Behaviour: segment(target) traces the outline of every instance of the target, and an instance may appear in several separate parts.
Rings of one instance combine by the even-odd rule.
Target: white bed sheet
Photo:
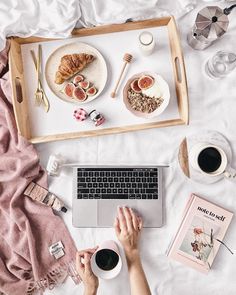
[[[236,255],[231,255],[228,251],[221,247],[211,271],[207,276],[169,259],[165,255],[168,246],[180,222],[182,213],[189,196],[193,192],[236,212],[236,201],[235,182],[224,180],[211,185],[196,183],[185,178],[177,163],[177,151],[182,138],[186,135],[208,129],[217,130],[225,135],[231,143],[233,154],[232,166],[236,167],[236,135],[235,131],[236,121],[236,71],[224,79],[213,80],[204,75],[204,65],[207,59],[219,49],[234,51],[236,44],[236,26],[235,11],[229,16],[230,23],[228,32],[222,39],[204,51],[195,51],[186,44],[186,35],[194,21],[196,14],[200,6],[178,22],[179,24],[187,72],[190,108],[190,125],[157,129],[113,135],[43,144],[37,145],[42,165],[46,165],[49,155],[53,153],[61,153],[69,162],[107,164],[138,164],[171,164],[164,174],[164,197],[165,225],[159,229],[144,229],[141,240],[141,254],[144,267],[153,295],[206,295],[213,294],[236,295],[236,283],[235,279],[236,267]],[[71,209],[65,214],[61,214],[79,249],[94,246],[109,238],[116,240],[113,229],[79,229],[73,228],[71,220]],[[66,204],[71,208],[71,201],[72,185],[71,170],[67,169],[57,178],[49,178],[49,189],[63,198]],[[98,295],[122,294],[129,295],[129,283],[126,265],[118,278],[111,281],[100,281]],[[64,295],[83,295],[83,284],[75,286],[71,279],[67,279],[65,283],[51,291],[46,291],[45,294]],[[234,218],[225,239],[226,244],[236,251],[236,219]]]
[[[53,0],[2,0],[0,3],[0,51],[5,47],[6,37],[13,36],[27,37],[33,35],[50,38],[64,38],[70,36],[71,32],[75,25],[79,27],[84,26],[91,26],[113,22],[114,23],[122,23],[131,18],[137,20],[158,17],[171,13],[178,17],[183,16],[186,12],[186,6],[188,6],[188,0],[178,0],[170,5],[166,5],[167,0],[150,0],[148,1],[138,0]]]

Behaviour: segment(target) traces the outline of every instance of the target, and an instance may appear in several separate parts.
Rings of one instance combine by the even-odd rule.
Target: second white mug
[[[236,176],[236,171],[230,168],[228,168],[228,161],[227,156],[223,149],[215,145],[213,145],[205,143],[199,143],[195,145],[194,145],[190,151],[189,154],[189,161],[191,166],[196,170],[206,175],[211,176],[218,176],[222,174],[228,178],[235,178]]]

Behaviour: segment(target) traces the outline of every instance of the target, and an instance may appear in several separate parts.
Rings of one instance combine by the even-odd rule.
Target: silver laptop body
[[[100,166],[95,165],[91,166],[78,166],[73,168],[73,194],[72,217],[73,227],[112,227],[114,223],[114,220],[117,215],[117,206],[127,206],[132,208],[142,217],[143,221],[144,227],[161,227],[163,222],[162,191],[162,179],[163,167],[159,166]],[[116,199],[102,199],[100,198],[96,199],[94,198],[90,199],[86,194],[86,198],[77,198],[82,196],[79,193],[81,184],[78,180],[78,176],[83,177],[84,169],[106,169],[111,169],[135,169],[135,171],[143,171],[146,169],[157,169],[158,173],[157,179],[158,199],[118,199],[119,193]],[[87,177],[79,179],[89,179],[92,184],[95,179],[87,175]],[[90,172],[86,173],[90,175]],[[142,181],[145,178],[141,178]]]

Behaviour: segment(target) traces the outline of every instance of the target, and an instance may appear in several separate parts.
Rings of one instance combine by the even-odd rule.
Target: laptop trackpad
[[[117,207],[120,206],[127,206],[132,208],[137,209],[137,201],[135,200],[120,200],[114,199],[116,200],[99,200],[98,203],[98,226],[103,227],[112,227],[114,223],[115,218],[117,215]]]

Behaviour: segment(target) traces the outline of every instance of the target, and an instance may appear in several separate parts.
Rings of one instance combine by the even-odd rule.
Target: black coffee
[[[116,267],[117,263],[118,265],[119,258],[118,254],[115,252],[109,249],[102,249],[102,250],[97,251],[95,259],[97,266],[103,270],[107,271],[111,270]]]
[[[208,173],[212,173],[216,171],[220,167],[222,159],[221,156],[220,152],[215,148],[213,147],[208,147],[201,151],[198,157],[198,162],[199,166],[204,172]]]

